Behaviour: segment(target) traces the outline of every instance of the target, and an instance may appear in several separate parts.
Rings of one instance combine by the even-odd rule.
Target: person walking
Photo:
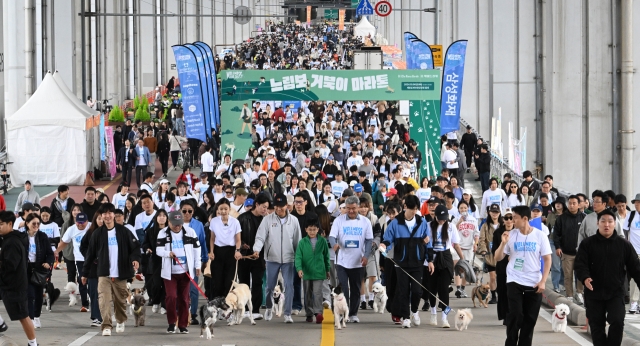
[[[81,278],[85,276],[84,269],[85,258],[80,251],[81,246],[81,242],[91,224],[88,219],[87,215],[84,213],[79,213],[75,218],[75,225],[69,227],[62,237],[58,246],[55,252],[55,256],[58,257],[60,252],[66,248],[69,244],[73,244],[73,252],[75,263],[67,263],[67,266],[74,265],[77,273],[77,279],[75,276],[71,282],[78,282],[78,288],[80,292],[82,306],[80,310],[82,312],[87,312],[89,308],[88,291],[86,283],[82,283]]]
[[[211,154],[212,149],[209,145],[205,145],[205,152],[201,155],[202,172],[207,174],[209,180],[212,181],[215,179],[214,174],[214,161],[212,153]]]
[[[176,333],[176,320],[178,327],[179,333],[184,334],[188,333],[189,311],[190,279],[200,275],[201,267],[201,257],[200,242],[195,232],[189,227],[184,227],[184,220],[181,211],[174,211],[169,214],[169,226],[159,231],[157,240],[156,255],[162,258],[162,266],[161,275],[164,280],[165,292],[165,300],[168,324],[167,333]]]
[[[241,248],[241,230],[239,222],[234,218],[229,216],[230,204],[226,198],[222,198],[216,205],[216,213],[218,216],[211,219],[209,228],[211,232],[209,243],[209,259],[212,259],[211,266],[212,298],[222,296],[228,293],[231,289],[232,283],[235,279],[236,268],[238,267],[238,262],[242,256],[240,252]]]
[[[463,134],[460,140],[460,148],[464,150],[466,161],[466,166],[468,170],[471,166],[471,161],[473,157],[473,154],[476,150],[477,140],[477,136],[472,130],[471,126],[467,125],[465,134]]]
[[[626,217],[623,222],[623,228],[628,234],[628,238],[629,240],[640,257],[640,194],[637,194],[631,202],[634,206],[634,210],[627,213]],[[640,297],[639,281],[634,280],[630,282],[630,306],[629,313],[638,313],[638,300]]]
[[[301,230],[297,219],[289,214],[287,207],[287,199],[285,195],[281,193],[277,193],[273,199],[273,204],[275,208],[275,212],[264,217],[258,229],[253,247],[254,257],[259,257],[261,249],[265,246],[267,250],[265,254],[267,283],[266,288],[266,296],[270,298],[278,281],[278,275],[281,270],[284,283],[284,292],[293,292],[293,279],[295,272],[295,253],[299,242],[301,238]],[[293,294],[285,294],[284,319],[285,323],[294,323],[291,315],[293,299]],[[272,311],[273,301],[267,298],[266,305],[265,320],[272,320]]]
[[[135,153],[134,146],[131,145],[131,141],[128,139],[126,139],[123,147],[119,151],[117,155],[117,167],[121,170],[122,174],[122,182],[131,183],[132,171],[135,166]]]
[[[533,228],[529,223],[531,216],[531,209],[527,206],[518,206],[513,208],[514,230],[503,233],[500,246],[495,251],[495,261],[501,261],[509,254],[509,262],[507,266],[507,295],[509,310],[507,317],[507,338],[504,346],[532,346],[533,334],[539,313],[542,297],[551,265],[551,251],[548,238],[543,232]],[[544,260],[544,268],[541,267],[541,260]]]
[[[497,301],[497,308],[498,320],[503,320],[503,325],[507,325],[506,318],[509,310],[508,306],[507,291],[507,268],[509,260],[509,256],[507,255],[500,261],[496,262],[496,280],[497,282],[496,291],[499,297],[504,297]],[[507,208],[503,214],[503,222],[493,234],[493,240],[491,246],[491,253],[494,255],[501,242],[502,234],[506,232],[510,232],[514,228],[513,213],[511,208]]]
[[[28,215],[25,220],[26,230],[29,244],[27,253],[28,257],[27,269],[27,273],[30,278],[42,275],[49,277],[54,260],[54,256],[53,251],[50,245],[50,241],[47,235],[39,230],[41,222],[40,218],[37,214],[33,213]],[[42,291],[45,286],[34,283],[33,280],[29,280],[28,291],[28,304],[29,316],[33,322],[35,328],[41,328],[41,324],[40,317],[43,304],[43,296]]]
[[[490,169],[491,158],[487,144],[482,144],[478,147],[480,148],[479,152],[475,152],[475,163],[478,173],[483,193],[489,189]]]
[[[200,243],[200,251],[201,263],[206,265],[208,258],[208,250],[206,238],[206,234],[203,223],[198,220],[194,217],[196,213],[200,211],[195,200],[193,199],[188,199],[180,202],[180,209],[183,219],[184,227],[190,227],[196,234]],[[191,323],[193,325],[199,325],[197,318],[198,301],[199,293],[198,288],[191,282],[190,289],[190,295],[191,303],[190,301]],[[195,282],[199,282],[199,274],[198,276],[192,277]]]
[[[138,143],[135,149],[135,161],[136,182],[139,190],[142,185],[142,181],[146,175],[151,158],[149,150],[144,144],[143,140],[139,138]]]
[[[14,210],[16,214],[21,210],[23,204],[27,203],[36,204],[40,204],[40,197],[38,193],[32,187],[31,181],[27,180],[24,185],[24,190],[18,196]]]
[[[99,304],[98,287],[97,265],[97,261],[95,261],[90,263],[85,261],[84,271],[84,275],[88,278],[87,282],[89,298],[90,298],[90,311],[91,327],[100,327],[102,323],[102,318],[100,314]],[[104,225],[101,214],[96,213],[87,231],[80,244],[80,251],[83,255],[86,255],[90,240],[92,236],[96,231],[99,228]]]
[[[623,337],[625,314],[624,296],[625,292],[623,283],[626,281],[627,275],[635,281],[640,280],[640,261],[633,245],[615,232],[616,218],[615,211],[606,208],[597,215],[598,229],[596,234],[585,239],[580,243],[575,260],[575,268],[577,279],[586,286],[585,297],[586,315],[590,327],[592,339],[594,346],[621,345]],[[608,332],[604,328],[609,324]]]
[[[568,199],[567,212],[557,217],[553,230],[553,239],[555,247],[556,256],[560,258],[564,275],[564,284],[566,292],[566,296],[570,302],[574,302],[574,264],[576,253],[579,231],[586,215],[579,211],[579,198],[575,195],[571,195]],[[583,288],[582,284],[579,280],[576,284],[576,293],[575,298],[578,304],[583,304]]]
[[[162,174],[163,172],[162,178],[166,178],[168,173],[168,162],[171,151],[171,147],[167,133],[162,133],[160,136],[160,141],[158,142],[156,154],[161,164]]]
[[[4,211],[0,211],[0,235],[2,238],[2,247],[0,251],[0,290],[2,294],[2,300],[10,320],[15,321],[19,321],[28,339],[28,346],[37,346],[35,329],[34,325],[29,317],[28,300],[28,286],[29,278],[27,272],[28,251],[29,241],[26,234],[12,229],[16,218],[14,212]],[[0,332],[5,332],[8,328],[4,321],[0,316]]]
[[[69,218],[69,214],[75,202],[69,195],[69,187],[66,185],[60,185],[57,190],[58,194],[52,201],[50,207],[52,211],[51,218],[57,224],[61,227],[65,221]]]

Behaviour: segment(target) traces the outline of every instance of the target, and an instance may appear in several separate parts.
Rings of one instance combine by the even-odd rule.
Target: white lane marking
[[[578,344],[582,346],[593,346],[593,344],[575,331],[571,328],[567,328],[565,334],[573,340]],[[545,310],[541,308],[540,310],[540,314],[539,315],[541,316],[550,323],[551,323],[551,314]]]
[[[57,193],[57,189],[55,189],[55,190],[49,193],[44,196],[41,197],[41,200],[48,198],[48,197],[53,195],[53,194]]]
[[[630,325],[638,329],[640,329],[640,323],[630,323]]]
[[[67,346],[81,346],[83,345],[93,337],[97,335],[99,333],[97,332],[89,332],[74,341]]]

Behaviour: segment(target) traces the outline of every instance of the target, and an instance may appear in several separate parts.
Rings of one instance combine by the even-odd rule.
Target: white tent
[[[355,26],[354,31],[354,35],[357,37],[362,37],[363,39],[368,36],[371,35],[371,39],[372,38],[376,35],[376,30],[374,26],[367,20],[366,16],[362,16],[362,18],[359,23]]]
[[[88,133],[93,124],[93,116],[100,114],[84,104],[76,98],[61,80],[48,72],[36,91],[18,111],[6,118],[7,143],[8,161],[14,162],[9,168],[13,185],[22,185],[27,179],[36,185],[83,185],[87,171],[92,170],[87,154],[88,140]]]

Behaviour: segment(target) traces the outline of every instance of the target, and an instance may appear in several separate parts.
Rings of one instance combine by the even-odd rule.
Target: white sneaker
[[[166,310],[166,309],[161,307],[160,310],[160,314],[164,315],[164,313],[165,315],[167,311]]]
[[[353,315],[355,316],[350,316],[349,318],[349,322],[354,323],[358,323],[360,322],[358,316]]]
[[[402,323],[402,328],[409,328],[411,327],[411,323],[409,319],[404,319]]]
[[[111,336],[111,329],[107,328],[102,331],[102,336]]]
[[[415,326],[419,326],[421,322],[420,317],[418,312],[416,312],[411,314],[411,321]]]
[[[331,309],[331,302],[326,300],[323,303],[323,307],[326,309]]]
[[[284,322],[287,323],[294,323],[292,318],[291,315],[285,315],[284,318]]]
[[[38,317],[34,318],[33,323],[35,328],[41,328],[41,325],[40,318],[36,318]]]
[[[450,327],[449,323],[447,319],[443,319],[442,322],[442,327],[445,328],[450,328]]]
[[[245,318],[249,318],[251,313],[252,312],[246,311],[245,312],[243,317]]]
[[[579,305],[583,305],[584,303],[583,294],[581,293],[577,293],[576,296],[577,296],[576,299],[576,303]]]
[[[272,310],[268,308],[265,312],[265,320],[268,321],[272,320],[273,315]]]
[[[638,303],[636,302],[632,302],[630,305],[629,312],[630,314],[634,314],[637,313],[638,309]]]
[[[437,326],[437,314],[431,314],[430,321],[430,325]]]
[[[159,304],[154,304],[152,308],[152,312],[155,313],[157,313],[159,309]]]
[[[262,320],[264,318],[262,314],[258,313],[253,313],[253,315],[252,315],[254,320]]]
[[[123,323],[117,323],[116,328],[116,333],[123,333],[125,329],[125,324]]]
[[[572,303],[574,303],[574,298],[572,297],[567,297],[567,300]]]
[[[300,310],[294,309],[293,311],[292,309],[291,315],[298,315],[300,312]]]

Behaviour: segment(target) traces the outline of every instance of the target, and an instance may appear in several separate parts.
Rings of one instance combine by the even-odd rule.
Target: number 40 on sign
[[[380,1],[375,5],[375,9],[374,9],[376,14],[381,17],[385,17],[391,14],[392,10],[392,8],[391,4],[387,1]]]

